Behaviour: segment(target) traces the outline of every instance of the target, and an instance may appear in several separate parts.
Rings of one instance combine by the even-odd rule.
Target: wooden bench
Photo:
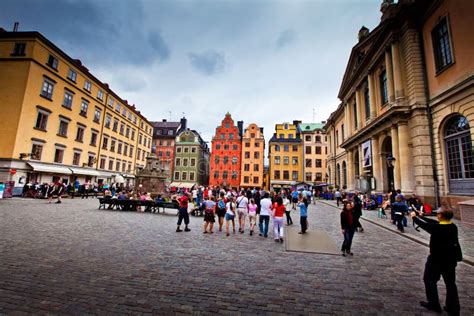
[[[108,205],[107,209],[124,210],[136,211],[140,207],[145,207],[144,212],[153,212],[151,213],[159,212],[159,209],[162,208],[164,213],[164,209],[168,208],[169,209],[178,209],[179,207],[178,203],[170,202],[157,202],[149,200],[144,201],[136,200],[122,200],[109,198],[105,198],[101,197],[102,198],[98,198],[99,202],[99,209],[105,209]]]

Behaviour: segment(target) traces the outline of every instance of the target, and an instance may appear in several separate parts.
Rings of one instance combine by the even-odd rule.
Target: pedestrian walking
[[[337,190],[336,188],[335,195],[337,206],[338,207],[339,207],[341,202],[342,202],[342,197],[340,192],[338,188]]]
[[[351,251],[352,242],[354,234],[354,229],[353,214],[352,210],[353,208],[352,202],[345,200],[343,202],[343,209],[340,215],[341,228],[344,239],[341,249],[343,257],[347,255],[345,254],[354,255]]]
[[[307,230],[308,226],[308,215],[307,211],[308,207],[308,203],[307,199],[300,194],[300,199],[298,205],[298,206],[300,209],[300,218],[301,232],[300,230],[299,234],[305,234]]]
[[[353,224],[355,231],[358,231],[363,232],[364,230],[360,222],[360,218],[362,215],[362,201],[359,195],[359,192],[356,191],[354,197],[354,202],[352,207],[353,217]]]
[[[268,237],[268,229],[272,204],[269,193],[265,192],[263,196],[263,199],[260,200],[260,204],[259,225],[259,232],[260,230],[259,236],[264,236],[265,238]]]
[[[292,202],[292,209],[295,210],[296,210],[296,207],[298,203],[298,191],[295,189],[294,189],[291,194]]]
[[[188,208],[189,198],[186,193],[182,193],[182,195],[178,200],[179,206],[178,215],[178,219],[176,232],[182,232],[181,228],[180,227],[183,220],[184,220],[185,227],[184,231],[187,232],[192,231],[188,228],[189,222],[189,217]]]
[[[204,232],[202,233],[207,233],[207,229],[209,225],[209,233],[213,234],[213,228],[215,221],[216,206],[215,199],[216,198],[212,197],[211,198],[204,201],[203,203],[205,207],[204,216]]]
[[[248,203],[249,201],[245,194],[245,191],[242,190],[239,197],[238,197],[236,201],[237,205],[237,211],[239,222],[239,232],[243,234],[244,233],[246,218],[248,214]]]
[[[221,232],[224,223],[224,219],[226,215],[226,203],[227,203],[224,192],[220,192],[219,199],[218,197],[217,204],[217,214],[218,218],[219,232]],[[205,198],[209,197],[208,196],[207,194]]]
[[[272,206],[273,214],[273,218],[274,236],[275,242],[279,242],[283,243],[283,235],[284,237],[283,228],[283,220],[284,220],[283,216],[285,212],[285,207],[283,204],[283,200],[281,196],[276,197],[276,201]]]
[[[287,223],[287,225],[292,225],[293,223],[291,216],[290,201],[285,194],[283,197],[283,204],[285,208],[285,212]]]
[[[248,211],[250,226],[250,233],[248,233],[252,236],[256,222],[257,210],[258,207],[253,198],[251,198],[248,207]]]
[[[402,198],[399,196],[396,197],[396,202],[392,204],[391,209],[392,215],[394,219],[397,226],[397,228],[400,232],[404,232],[404,229],[403,220],[408,212],[408,207],[403,201],[402,203]]]
[[[443,309],[450,315],[460,315],[460,306],[457,288],[455,281],[456,277],[456,271],[457,262],[462,261],[462,251],[459,243],[457,226],[451,220],[453,217],[453,212],[449,210],[443,210],[437,214],[438,221],[421,216],[414,211],[410,215],[416,224],[431,235],[429,244],[430,252],[426,262],[423,280],[424,280],[427,301],[420,301],[420,305],[432,311],[441,312],[437,287],[437,283],[442,275],[446,288],[446,304]]]
[[[232,225],[233,232],[235,235],[235,220],[236,210],[236,206],[234,202],[234,198],[233,197],[229,197],[226,206],[226,217],[225,215],[226,223],[226,236],[229,236],[230,223],[231,221]]]

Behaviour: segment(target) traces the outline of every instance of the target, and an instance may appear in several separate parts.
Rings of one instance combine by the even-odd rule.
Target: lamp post
[[[392,154],[387,154],[386,159],[386,161],[388,169],[388,175],[389,187],[390,191],[393,191],[395,189],[394,186],[394,169],[396,158],[393,157]]]

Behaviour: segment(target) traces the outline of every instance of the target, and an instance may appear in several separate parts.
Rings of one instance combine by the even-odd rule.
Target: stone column
[[[358,88],[356,91],[356,99],[357,115],[358,125],[358,129],[360,129],[363,127],[362,120],[362,107],[363,109],[362,97],[361,92]]]
[[[381,186],[383,182],[382,177],[380,155],[379,141],[379,137],[378,135],[374,135],[371,140],[372,148],[372,161],[373,177],[375,178],[376,186],[376,191],[379,192],[381,191]]]
[[[352,150],[348,150],[348,154],[347,155],[348,159],[347,168],[347,186],[349,191],[354,190],[354,180],[355,176],[354,171],[354,165],[353,167],[354,161],[354,155]]]
[[[392,154],[395,159],[394,174],[394,182],[395,190],[400,189],[401,189],[401,182],[400,163],[399,144],[398,133],[398,129],[397,125],[393,125],[391,128],[392,153]]]
[[[411,150],[408,144],[410,140],[409,130],[407,122],[400,122],[398,125],[399,152],[399,160],[402,167],[400,171],[401,177],[401,189],[404,194],[409,194],[413,193],[415,177],[414,178],[412,163],[413,158],[412,155]]]
[[[368,78],[369,93],[370,103],[370,118],[373,119],[377,116],[377,107],[375,85],[374,79],[374,75],[373,73],[369,73]]]
[[[387,87],[389,102],[393,102],[395,97],[394,96],[394,86],[393,69],[392,60],[390,51],[387,50],[385,53],[386,76],[387,78]]]
[[[344,132],[343,139],[346,140],[349,136],[350,138],[350,134],[349,117],[349,107],[347,103],[345,103],[344,106]]]
[[[391,47],[392,51],[393,71],[394,79],[394,85],[395,97],[396,99],[404,97],[404,91],[402,79],[402,69],[400,55],[399,46],[399,42],[394,42],[396,43],[392,43]]]

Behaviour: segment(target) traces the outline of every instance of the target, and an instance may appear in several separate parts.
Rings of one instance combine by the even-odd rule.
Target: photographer
[[[420,305],[432,311],[441,312],[441,308],[439,302],[437,283],[442,275],[446,286],[446,305],[443,309],[451,315],[459,315],[460,311],[460,307],[457,289],[455,281],[455,271],[458,261],[462,261],[462,254],[458,239],[458,231],[457,227],[451,220],[453,216],[453,212],[448,210],[443,210],[437,214],[438,221],[423,217],[420,213],[412,212],[410,214],[415,223],[431,235],[429,244],[430,252],[425,267],[424,278],[427,302],[421,301]]]

